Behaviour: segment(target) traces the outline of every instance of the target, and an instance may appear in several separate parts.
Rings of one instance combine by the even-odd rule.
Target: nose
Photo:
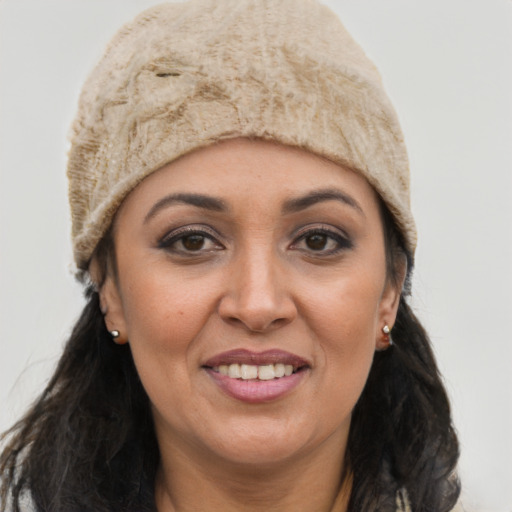
[[[265,250],[243,255],[238,258],[230,269],[230,273],[226,286],[226,291],[220,302],[218,311],[223,320],[232,324],[239,325],[252,332],[267,332],[283,326],[293,321],[297,314],[297,309],[290,290],[290,282],[277,255],[272,254],[272,250]]]

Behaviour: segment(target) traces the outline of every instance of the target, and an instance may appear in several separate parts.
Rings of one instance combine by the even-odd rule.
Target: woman
[[[84,87],[75,124],[68,168],[76,264],[87,289],[88,302],[45,393],[11,432],[1,458],[4,507],[23,510],[22,500],[29,497],[35,510],[159,510],[448,511],[454,507],[460,489],[454,471],[459,451],[448,404],[426,334],[407,304],[416,238],[410,207],[407,158],[398,122],[374,67],[329,10],[308,0],[202,0],[151,8],[118,33]]]

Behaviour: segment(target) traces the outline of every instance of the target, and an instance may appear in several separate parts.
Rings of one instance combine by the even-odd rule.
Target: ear
[[[124,344],[128,342],[128,337],[121,296],[115,275],[108,261],[102,265],[94,255],[89,266],[89,272],[91,279],[99,293],[100,309],[103,315],[106,328],[112,336],[113,341],[117,344]],[[112,335],[115,331],[116,335]]]
[[[407,270],[407,264],[404,257],[396,271],[396,280],[389,278],[386,281],[385,287],[382,295],[379,307],[379,318],[376,335],[376,350],[386,350],[389,346],[389,336],[386,336],[382,329],[387,325],[391,331],[395,323],[402,290],[406,276]]]
[[[109,274],[104,280],[99,291],[100,307],[103,314],[106,327],[109,332],[117,331],[120,335],[113,337],[113,341],[117,344],[124,344],[128,342],[127,327],[124,314],[124,310],[119,290],[116,280]]]
[[[111,337],[116,344],[124,344],[128,342],[128,338],[123,307],[118,285],[116,279],[113,277],[111,269],[107,270],[105,275],[105,271],[100,271],[100,266],[96,258],[93,258],[90,265],[89,270],[91,278],[99,290],[100,308],[104,318],[105,325],[109,333],[117,332],[119,334]]]

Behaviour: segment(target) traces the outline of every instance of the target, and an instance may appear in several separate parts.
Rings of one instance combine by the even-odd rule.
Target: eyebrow
[[[174,204],[186,204],[210,211],[221,212],[229,210],[223,200],[214,197],[200,194],[184,193],[177,193],[175,194],[171,194],[164,197],[154,204],[147,214],[144,219],[144,223],[146,223],[156,215],[160,211],[165,208]]]
[[[282,209],[283,214],[295,213],[301,211],[319,203],[332,200],[340,202],[351,207],[364,217],[365,217],[363,209],[355,199],[346,193],[336,188],[326,188],[312,191],[304,196],[290,199],[285,202]]]

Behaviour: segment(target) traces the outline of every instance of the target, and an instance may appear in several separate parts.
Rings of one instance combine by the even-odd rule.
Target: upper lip
[[[293,365],[295,369],[311,365],[306,360],[294,354],[284,351],[276,349],[268,350],[260,352],[255,352],[245,349],[234,349],[216,355],[206,361],[203,366],[212,368],[217,366],[234,364],[236,363],[260,366],[274,364],[278,364]]]

